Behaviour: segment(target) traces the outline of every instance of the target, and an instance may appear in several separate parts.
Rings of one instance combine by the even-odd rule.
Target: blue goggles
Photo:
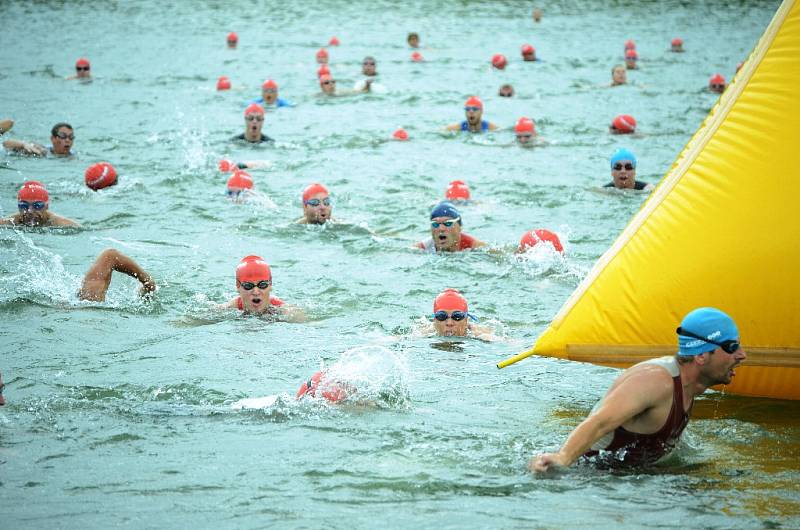
[[[327,206],[331,205],[332,200],[328,197],[325,198],[321,200],[319,199],[312,199],[305,201],[304,200],[304,204],[309,206],[316,207],[320,205],[321,204],[325,204],[323,205]]]
[[[474,321],[477,321],[477,318],[470,313],[456,310],[457,311],[453,311],[449,314],[444,310],[439,310],[431,315],[431,319],[434,319],[443,322],[450,318],[456,322],[469,318]]]
[[[475,106],[465,106],[464,109],[465,111],[470,112],[468,111],[477,112],[481,110],[481,107]]]
[[[35,201],[31,202],[25,201],[18,201],[18,209],[20,210],[27,211],[32,209],[38,211],[43,210],[47,206],[47,202],[41,201]]]

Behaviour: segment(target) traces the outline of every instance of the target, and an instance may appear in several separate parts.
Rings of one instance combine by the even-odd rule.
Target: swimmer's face
[[[332,213],[332,203],[329,195],[324,192],[320,192],[313,195],[304,201],[303,210],[304,216],[308,224],[323,224],[330,220]]]
[[[614,164],[611,169],[611,174],[615,188],[622,189],[631,189],[635,187],[636,168],[632,161],[628,160],[621,160]]]
[[[536,61],[536,59],[535,50],[531,52],[526,52],[522,53],[523,61],[527,61],[528,62],[532,61]]]
[[[617,85],[626,84],[627,80],[627,73],[625,68],[621,66],[617,66],[612,71],[612,84]]]
[[[376,76],[376,62],[374,58],[370,57],[366,57],[362,63],[362,74],[369,76]]]
[[[437,217],[432,219],[431,236],[437,251],[453,251],[457,250],[460,239],[461,231],[461,225],[458,221],[452,222],[455,220],[449,217]],[[448,228],[445,223],[452,224]],[[435,222],[438,226],[436,227],[432,226]]]
[[[250,313],[261,314],[269,311],[271,306],[269,302],[269,299],[272,288],[272,281],[265,279],[241,282],[237,280],[236,285],[237,291],[243,302],[244,311]],[[252,290],[244,289],[254,283]],[[269,285],[264,285],[265,281]],[[257,284],[262,283],[261,287]]]
[[[76,77],[79,78],[89,78],[91,77],[90,66],[88,65],[79,65],[81,66],[76,66]]]
[[[54,154],[61,155],[69,155],[74,141],[74,133],[72,129],[63,125],[57,130],[56,135],[51,136],[52,148]]]
[[[18,201],[18,206],[24,204],[25,208],[18,207],[19,216],[18,218],[20,223],[27,226],[42,226],[47,224],[49,216],[49,203],[44,201]]]
[[[533,146],[535,138],[535,132],[522,131],[517,133],[516,134],[516,139],[518,144],[524,147],[529,147]]]
[[[419,38],[417,35],[413,34],[408,36],[407,41],[408,45],[413,48],[418,48],[419,46]]]
[[[237,47],[237,45],[238,41],[234,39],[229,39],[228,41],[227,39],[227,44],[228,48],[233,49]]]
[[[277,99],[278,95],[278,90],[275,88],[267,88],[262,90],[262,97],[265,104],[271,105],[275,103]]]
[[[433,320],[433,326],[438,336],[467,336],[468,320],[467,317],[459,321],[456,321],[449,317],[446,321],[440,321],[436,319]],[[449,315],[451,315],[453,311],[449,310],[444,311]]]
[[[633,58],[626,58],[625,60],[625,64],[627,69],[637,69],[637,59]]]
[[[322,92],[328,95],[332,95],[335,94],[336,88],[336,81],[333,79],[327,79],[324,81],[320,81],[320,85]]]
[[[536,23],[540,21],[542,17],[542,13],[541,9],[537,8],[536,7],[533,11],[532,15],[533,19]]]
[[[471,125],[476,125],[481,122],[482,114],[482,108],[477,106],[465,106],[465,114],[467,122]]]
[[[672,44],[671,47],[671,51],[674,52],[683,52],[682,44]]]
[[[255,137],[260,136],[264,121],[264,115],[260,113],[250,113],[245,116],[246,132],[248,136],[252,138]]]
[[[514,90],[512,86],[510,85],[502,85],[499,90],[498,95],[502,97],[512,97],[514,94]]]
[[[725,89],[725,84],[723,83],[710,83],[709,86],[709,90],[716,93],[723,93]]]
[[[724,351],[721,347],[717,347],[712,353],[707,353],[703,354],[705,362],[702,367],[702,373],[706,383],[710,386],[721,384],[730,384],[735,374],[735,367],[745,361],[747,356],[745,351],[740,346],[738,350],[731,354]]]

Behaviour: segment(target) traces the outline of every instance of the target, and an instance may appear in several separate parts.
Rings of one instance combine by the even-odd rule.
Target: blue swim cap
[[[443,201],[436,205],[433,209],[429,218],[433,219],[439,217],[447,217],[455,219],[459,217],[459,223],[461,225],[460,214],[456,208],[452,203],[447,201]]]
[[[704,307],[693,310],[686,315],[680,325],[681,329],[720,343],[730,340],[737,340],[739,336],[738,328],[730,316],[716,308]],[[717,345],[712,344],[696,338],[679,335],[679,356],[695,356],[716,349]]]
[[[629,150],[624,148],[620,148],[611,156],[610,160],[610,164],[611,168],[617,163],[624,160],[629,160],[632,164],[635,169],[637,165],[637,159],[635,155]]]

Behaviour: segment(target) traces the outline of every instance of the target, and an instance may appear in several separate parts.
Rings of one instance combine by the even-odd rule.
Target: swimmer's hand
[[[153,294],[157,290],[157,286],[153,278],[149,275],[145,275],[140,278],[136,277],[138,278],[142,285],[140,289],[140,296],[148,296]]]
[[[364,92],[370,92],[371,89],[372,79],[366,79],[364,82]]]
[[[528,463],[528,470],[534,473],[545,473],[552,470],[556,470],[567,466],[567,465],[560,453],[544,453],[530,459]]]

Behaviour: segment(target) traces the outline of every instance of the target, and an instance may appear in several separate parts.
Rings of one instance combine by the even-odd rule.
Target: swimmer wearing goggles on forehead
[[[49,211],[49,194],[42,182],[30,180],[24,183],[18,192],[17,203],[18,213],[7,218],[0,219],[0,225],[36,227],[81,227],[77,222]]]
[[[264,108],[257,103],[253,103],[246,108],[244,112],[245,129],[244,133],[233,137],[232,140],[237,141],[244,141],[253,144],[258,144],[266,142],[272,142],[273,139],[261,133],[264,122]]]
[[[271,268],[260,256],[252,255],[244,257],[237,266],[235,273],[238,296],[219,307],[230,309],[237,309],[247,314],[282,317],[291,322],[301,322],[307,320],[302,310],[295,306],[287,304],[280,299],[271,295],[273,284]]]
[[[433,301],[433,313],[429,315],[432,328],[428,328],[428,334],[437,336],[456,337],[473,337],[490,341],[495,339],[491,328],[477,324],[478,320],[468,309],[467,299],[456,289],[449,288],[442,291]]]
[[[431,252],[454,252],[484,247],[486,243],[477,239],[470,235],[462,232],[462,218],[455,206],[450,201],[443,201],[435,206],[430,214],[431,228],[431,236],[429,240],[417,243],[416,248]]]
[[[328,189],[323,185],[319,183],[314,183],[304,188],[301,198],[302,200],[303,216],[295,222],[301,224],[320,225],[335,221],[332,217],[333,202],[330,196]]]

